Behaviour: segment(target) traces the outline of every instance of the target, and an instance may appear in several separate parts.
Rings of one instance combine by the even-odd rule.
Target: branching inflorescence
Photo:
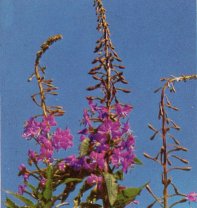
[[[197,79],[197,75],[185,75],[178,77],[163,78],[160,80],[165,82],[163,86],[155,91],[156,92],[161,91],[161,97],[159,105],[159,112],[158,117],[161,122],[161,129],[157,129],[151,124],[147,125],[154,133],[150,139],[152,140],[158,135],[162,140],[162,145],[155,157],[153,157],[146,153],[143,153],[145,157],[154,161],[158,163],[162,166],[162,175],[163,193],[163,197],[159,198],[153,193],[149,185],[146,186],[146,188],[150,194],[155,198],[154,202],[147,207],[149,208],[153,207],[157,203],[159,203],[160,207],[171,208],[178,204],[186,202],[188,200],[193,201],[189,199],[190,195],[182,194],[177,187],[173,182],[172,178],[168,175],[173,171],[177,170],[188,171],[192,169],[188,165],[189,161],[176,154],[179,152],[185,152],[189,150],[181,145],[178,139],[171,133],[173,129],[174,130],[178,131],[181,129],[180,126],[175,123],[168,115],[168,109],[175,111],[180,110],[175,106],[173,105],[168,96],[166,91],[168,90],[172,93],[176,92],[174,85],[177,82],[186,81],[190,80]],[[168,205],[168,199],[173,197],[179,196],[181,198],[170,205]],[[183,164],[183,166],[179,166],[173,165],[175,161],[171,162],[174,158]],[[172,193],[169,193],[169,187],[171,186]]]
[[[145,152],[144,156],[157,162],[163,167],[162,181],[163,187],[163,197],[159,198],[155,195],[147,184],[138,188],[122,186],[119,181],[123,180],[125,174],[137,164],[141,164],[135,153],[135,139],[130,128],[128,118],[133,106],[121,102],[118,97],[118,91],[129,93],[129,90],[121,87],[121,84],[127,84],[122,71],[125,67],[120,64],[121,60],[116,52],[110,37],[110,33],[109,26],[106,20],[106,12],[101,0],[94,0],[98,24],[97,29],[102,36],[97,40],[95,49],[94,51],[97,55],[93,61],[94,66],[89,72],[93,79],[97,81],[96,85],[87,88],[87,91],[100,90],[100,94],[96,96],[87,96],[88,108],[84,109],[82,121],[83,129],[79,130],[80,139],[79,154],[75,154],[62,158],[58,158],[58,154],[60,150],[66,150],[73,145],[73,137],[68,128],[65,129],[57,128],[56,117],[64,114],[62,106],[47,106],[46,95],[57,95],[57,87],[54,86],[51,79],[46,79],[46,67],[41,66],[40,61],[43,55],[53,43],[63,38],[59,34],[49,38],[41,45],[41,49],[37,52],[35,62],[35,69],[33,75],[27,80],[31,81],[35,77],[38,84],[39,92],[32,95],[33,102],[43,110],[40,114],[33,116],[25,123],[23,137],[28,140],[33,140],[37,144],[37,148],[28,150],[28,159],[29,169],[22,163],[19,168],[19,176],[23,176],[23,184],[19,186],[18,193],[8,192],[21,201],[24,205],[18,206],[8,197],[5,203],[6,207],[13,208],[25,207],[34,208],[44,208],[59,207],[67,205],[77,208],[123,208],[132,203],[138,203],[134,200],[140,193],[145,186],[152,195],[155,200],[149,207],[150,208],[158,202],[161,207],[170,208],[181,202],[188,200],[192,201],[196,200],[196,193],[191,193],[187,195],[180,193],[168,175],[172,170],[190,170],[190,166],[187,166],[188,161],[175,154],[178,151],[187,151],[172,134],[168,133],[173,129],[178,130],[181,128],[167,115],[167,108],[178,110],[175,106],[172,105],[166,93],[166,88],[175,93],[174,83],[178,81],[186,81],[190,79],[197,79],[196,75],[188,76],[183,76],[176,78],[163,79],[165,83],[161,90],[161,99],[160,104],[159,117],[162,121],[162,126],[160,130],[155,129],[150,123],[149,128],[154,131],[153,140],[156,135],[160,135],[162,139],[162,145],[156,157],[152,157]],[[181,196],[181,199],[168,207],[168,198],[174,196]],[[171,156],[187,165],[183,167],[172,165]],[[169,196],[168,189],[170,184],[175,192]],[[168,144],[168,139],[171,139],[172,143]],[[74,197],[70,199],[71,192]]]
[[[41,45],[41,49],[37,52],[36,56],[35,65],[35,71],[28,80],[29,81],[31,81],[34,76],[36,77],[39,89],[39,93],[32,95],[32,99],[38,106],[42,108],[43,114],[45,116],[49,115],[48,114],[56,116],[62,116],[64,113],[63,108],[60,106],[47,106],[45,101],[46,99],[46,95],[49,94],[53,95],[57,95],[57,92],[54,91],[58,88],[54,86],[51,79],[46,80],[45,77],[45,73],[46,67],[44,67],[40,66],[40,60],[43,55],[49,48],[53,43],[61,39],[62,39],[62,35],[58,34],[59,35],[55,35],[47,39],[48,40]],[[37,97],[41,98],[40,99],[40,102],[37,101]]]
[[[32,95],[33,101],[42,109],[42,113],[34,116],[26,122],[24,130],[23,137],[29,140],[34,140],[40,148],[40,151],[29,150],[28,153],[29,170],[23,163],[19,168],[19,175],[23,176],[23,185],[19,186],[18,193],[8,192],[22,201],[25,205],[38,208],[43,207],[58,207],[70,204],[67,201],[70,193],[76,190],[76,185],[80,185],[79,191],[74,198],[74,208],[102,207],[107,208],[121,208],[134,201],[137,195],[139,195],[144,186],[137,188],[130,188],[119,185],[118,181],[122,180],[125,173],[136,164],[141,164],[135,153],[135,140],[132,134],[127,117],[132,108],[130,105],[121,103],[118,99],[117,92],[122,91],[128,94],[129,90],[116,86],[117,83],[127,84],[122,72],[118,70],[125,68],[118,63],[121,61],[115,50],[110,37],[110,32],[106,18],[106,14],[101,0],[95,0],[94,3],[96,10],[98,24],[97,29],[101,34],[94,52],[99,55],[91,62],[97,65],[88,72],[98,83],[92,87],[88,87],[88,90],[100,89],[102,92],[102,96],[87,96],[89,107],[84,110],[82,122],[85,127],[79,131],[81,143],[79,149],[79,155],[72,155],[58,159],[54,155],[61,150],[66,150],[72,146],[72,141],[73,137],[67,127],[65,130],[59,128],[52,130],[57,124],[55,116],[62,116],[64,113],[62,106],[48,106],[46,103],[46,94],[57,95],[56,88],[50,79],[45,79],[45,74],[46,68],[40,65],[40,59],[47,49],[56,41],[63,37],[59,34],[51,37],[41,45],[41,49],[36,53],[35,70],[29,81],[35,76],[37,80],[39,89],[39,93]],[[18,207],[11,199],[7,198],[6,203],[6,207]]]

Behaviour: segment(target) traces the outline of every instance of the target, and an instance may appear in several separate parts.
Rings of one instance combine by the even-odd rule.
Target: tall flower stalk
[[[146,188],[151,195],[153,196],[154,200],[148,207],[149,208],[153,207],[157,202],[161,207],[168,208],[172,208],[178,204],[186,202],[188,199],[190,202],[188,195],[181,193],[177,187],[173,182],[172,178],[170,175],[171,172],[179,170],[184,171],[188,171],[192,169],[188,165],[189,161],[181,157],[176,153],[181,152],[187,152],[188,149],[179,143],[181,142],[176,138],[176,136],[171,133],[173,130],[178,131],[181,129],[179,125],[169,117],[168,109],[175,111],[180,110],[175,106],[173,105],[168,96],[167,89],[172,93],[176,92],[174,84],[177,82],[179,82],[197,79],[197,75],[185,75],[177,77],[164,78],[160,80],[165,82],[163,86],[155,92],[161,91],[161,97],[159,105],[159,112],[158,117],[161,122],[161,128],[157,129],[151,124],[147,125],[154,133],[150,139],[153,140],[157,135],[162,139],[162,143],[161,147],[155,157],[153,157],[146,153],[143,153],[145,157],[154,161],[160,164],[162,168],[162,180],[161,180],[163,187],[163,196],[159,198],[152,191],[149,185],[146,186]],[[174,202],[170,206],[168,200],[173,197],[180,197],[180,199]],[[183,166],[175,165],[173,164],[177,161],[172,161],[173,159],[177,160],[183,164]],[[171,194],[169,186],[173,189]]]
[[[125,173],[136,164],[141,164],[135,153],[135,140],[132,134],[127,117],[132,108],[130,105],[121,103],[117,96],[118,90],[127,93],[130,91],[124,88],[117,87],[120,83],[127,84],[122,72],[118,69],[124,69],[124,66],[120,65],[121,60],[115,51],[114,47],[110,38],[110,32],[108,24],[106,20],[106,14],[101,0],[95,0],[94,5],[96,12],[98,25],[97,30],[101,33],[101,37],[97,41],[95,51],[98,55],[91,63],[96,64],[89,72],[98,83],[94,86],[88,87],[88,91],[98,89],[102,92],[102,96],[87,96],[89,107],[83,111],[83,117],[82,121],[84,128],[79,131],[81,143],[79,149],[79,154],[71,155],[64,158],[55,157],[60,150],[66,150],[72,146],[72,136],[69,129],[54,128],[57,126],[56,117],[64,114],[62,106],[49,106],[46,102],[46,97],[48,94],[57,95],[56,88],[53,84],[51,79],[45,79],[46,68],[41,66],[40,60],[43,55],[53,43],[61,39],[62,35],[56,35],[49,38],[41,45],[41,49],[36,53],[35,70],[29,80],[30,81],[35,77],[38,84],[39,92],[32,95],[33,102],[42,109],[41,113],[30,118],[25,124],[23,137],[28,140],[34,140],[39,148],[39,151],[31,150],[28,151],[28,162],[30,167],[28,168],[22,163],[19,168],[19,176],[23,176],[23,184],[19,186],[18,193],[8,192],[25,204],[25,206],[33,208],[48,207],[60,207],[66,205],[70,205],[71,201],[69,198],[70,193],[74,191],[74,208],[102,207],[107,208],[123,208],[128,204],[134,202],[137,195],[139,195],[144,186],[138,188],[121,186],[118,181],[123,180]],[[20,207],[8,197],[5,203],[6,207]],[[79,192],[75,192],[78,184]]]
[[[133,168],[136,163],[140,164],[140,162],[135,155],[135,140],[130,129],[128,119],[126,119],[132,108],[130,105],[121,103],[118,99],[117,92],[121,91],[128,94],[128,89],[118,87],[115,85],[122,83],[127,84],[122,71],[118,70],[126,68],[118,63],[122,61],[121,60],[116,52],[110,37],[110,32],[108,23],[106,19],[106,12],[101,0],[95,0],[94,5],[97,17],[97,30],[101,33],[101,37],[96,42],[96,46],[94,51],[97,55],[95,59],[91,63],[96,65],[88,73],[97,81],[96,85],[87,88],[88,91],[92,91],[98,89],[103,93],[99,96],[89,96],[87,97],[89,108],[84,110],[82,122],[85,127],[79,131],[81,143],[80,148],[80,158],[77,159],[73,165],[76,168],[83,167],[89,175],[83,185],[74,201],[75,207],[92,207],[100,199],[102,200],[103,206],[104,208],[115,207],[125,207],[127,204],[132,202],[141,191],[143,187],[137,188],[129,188],[123,187],[118,184],[118,180],[123,180],[123,173],[127,172],[129,168]],[[86,199],[86,201],[82,201],[82,197],[87,190],[89,190],[89,195]]]

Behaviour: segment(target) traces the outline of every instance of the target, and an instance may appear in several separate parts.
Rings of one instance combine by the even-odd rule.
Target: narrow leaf
[[[80,182],[84,179],[76,178],[66,178],[64,181],[64,183],[76,182]]]
[[[5,192],[12,195],[27,205],[32,207],[33,208],[34,207],[34,203],[29,199],[21,195],[10,191],[7,191]]]
[[[115,202],[113,207],[116,208],[120,208],[124,207],[130,203],[135,200],[136,196],[139,195],[146,185],[146,184],[138,188],[133,187],[131,188],[127,188],[123,190],[119,193],[118,193],[117,197],[116,202]]]
[[[123,180],[124,174],[123,176],[123,171],[122,170],[118,170],[118,171],[114,173],[114,177],[118,180]]]
[[[117,185],[115,177],[111,174],[107,173],[104,173],[104,177],[106,184],[107,191],[109,200],[111,207],[115,202],[117,197],[118,191],[118,185]]]
[[[11,199],[7,198],[6,197],[5,206],[8,208],[19,208]]]
[[[143,165],[143,164],[140,159],[139,161],[139,158],[135,157],[134,159],[134,163],[138,165]]]
[[[98,204],[94,204],[85,202],[81,202],[83,203],[80,203],[80,207],[83,208],[81,207],[88,208],[102,208],[102,206]]]
[[[47,179],[45,188],[44,193],[44,198],[47,200],[51,199],[52,195],[52,190],[53,192],[52,187],[52,170],[53,172],[52,166],[48,166],[47,170],[46,174],[47,172]]]
[[[32,192],[36,193],[37,192],[36,187],[35,187],[31,184],[30,183],[26,183],[26,184],[32,191]]]
[[[80,148],[80,156],[84,156],[88,154],[89,148],[90,139],[88,138],[84,139],[81,143]]]

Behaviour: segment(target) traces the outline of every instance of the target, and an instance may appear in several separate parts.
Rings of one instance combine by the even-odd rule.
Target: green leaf
[[[88,190],[92,188],[92,186],[88,185],[85,181],[79,191],[78,195],[74,198],[74,208],[78,208],[81,202],[81,199],[84,193]]]
[[[133,187],[131,188],[127,188],[118,193],[116,201],[114,204],[114,208],[120,208],[124,207],[130,203],[135,200],[136,196],[139,195],[144,188],[147,184],[144,185],[138,188]]]
[[[46,200],[47,200],[51,199],[52,195],[52,190],[53,192],[52,187],[52,173],[53,169],[52,166],[49,165],[46,171],[47,179],[44,192],[43,195]]]
[[[139,160],[136,156],[134,159],[134,163],[138,165],[142,165],[144,164],[140,161],[142,160]]]
[[[5,206],[8,208],[19,208],[11,199],[7,198],[6,197]]]
[[[98,204],[94,204],[85,202],[81,202],[83,203],[80,203],[80,208],[102,208],[102,206]]]
[[[113,205],[115,202],[117,197],[118,191],[118,186],[116,182],[116,180],[114,176],[115,175],[113,175],[109,173],[104,173],[104,177],[106,184],[107,191],[110,204],[111,205]]]
[[[122,170],[118,170],[118,171],[114,173],[114,177],[118,180],[123,180],[124,177],[123,172]]]
[[[80,148],[80,156],[84,156],[88,154],[89,148],[90,139],[88,138],[84,139],[81,143]]]
[[[36,193],[37,192],[36,187],[29,183],[26,183],[27,186],[31,189],[33,193]]]
[[[44,206],[44,208],[51,208],[53,204],[50,200],[49,202],[47,202]]]
[[[64,180],[64,184],[65,182],[66,184],[72,182],[80,182],[84,179],[76,178],[67,178]]]
[[[6,193],[10,194],[17,198],[23,202],[27,205],[33,208],[34,207],[34,203],[32,201],[25,197],[21,195],[10,191],[6,191]]]

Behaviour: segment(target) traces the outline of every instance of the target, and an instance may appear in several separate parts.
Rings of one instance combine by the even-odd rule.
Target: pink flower
[[[88,176],[87,180],[86,180],[88,184],[92,185],[93,184],[101,183],[103,180],[101,176],[98,176],[94,174],[90,174],[92,175]]]
[[[40,123],[35,121],[35,119],[33,118],[31,118],[27,121],[26,122],[24,128],[24,134],[23,132],[22,137],[29,139],[38,137],[40,133],[41,129],[40,127]]]
[[[64,159],[65,162],[68,166],[77,167],[78,165],[77,166],[78,160],[75,155],[71,155]]]
[[[127,105],[122,105],[118,103],[115,105],[115,109],[116,111],[118,116],[121,117],[125,118],[131,111],[132,107],[133,106]]]
[[[61,161],[58,165],[59,170],[63,171],[64,170],[66,166],[65,161]]]
[[[26,168],[24,164],[22,164],[19,166],[19,170],[21,173],[25,173],[26,172]]]
[[[135,200],[131,203],[135,204],[139,204],[139,201],[137,200]]]
[[[122,133],[120,130],[120,122],[116,121],[116,122],[111,121],[113,120],[108,119],[106,120],[99,126],[98,130],[98,134],[106,136],[109,135],[113,138],[118,137],[119,137],[123,134]]]
[[[186,195],[186,199],[191,202],[197,202],[197,193],[193,192],[190,193]]]
[[[28,152],[28,156],[30,160],[37,161],[36,153],[32,150],[29,150]]]
[[[53,115],[49,115],[45,117],[44,117],[41,123],[41,125],[42,131],[47,132],[49,132],[52,126],[56,126],[57,124],[55,120]]]
[[[29,173],[25,173],[23,176],[24,181],[27,181],[29,177]]]
[[[61,148],[66,150],[67,149],[71,147],[72,147],[73,143],[72,142],[73,137],[70,133],[70,130],[69,129],[63,130],[59,128],[56,128],[58,129],[54,132],[53,137],[53,145],[57,150],[61,149]]]
[[[44,160],[44,159],[49,160],[51,160],[53,154],[54,148],[53,148],[51,140],[48,139],[43,136],[39,137],[39,141],[38,139],[40,146],[40,152],[39,159]]]
[[[107,117],[109,113],[109,109],[103,106],[98,106],[100,107],[96,107],[96,109],[99,115],[98,117],[101,119],[103,119]]]
[[[89,132],[87,128],[85,128],[79,131],[78,130],[78,134],[87,135]]]
[[[43,186],[45,186],[47,180],[45,179],[47,178],[42,177],[40,181],[40,185]]]
[[[101,190],[102,189],[102,185],[103,179],[101,176],[98,176],[94,174],[92,174],[86,178],[88,179],[86,180],[87,184],[91,185],[96,184],[98,189]]]
[[[99,153],[93,151],[90,153],[90,157],[92,160],[92,162],[97,164],[99,169],[103,170],[105,166],[105,162],[104,158],[105,156],[105,152]]]
[[[89,115],[86,108],[85,110],[84,108],[83,118],[83,122],[86,127],[88,125],[91,126],[91,123]]]
[[[92,99],[88,99],[88,103],[91,111],[93,114],[96,110],[96,104],[94,104]]]
[[[19,185],[18,188],[18,194],[23,195],[23,193],[24,193],[26,189],[26,185]]]
[[[125,133],[131,133],[130,124],[129,126],[129,121],[125,122],[127,123],[124,123],[122,130],[123,135]]]

